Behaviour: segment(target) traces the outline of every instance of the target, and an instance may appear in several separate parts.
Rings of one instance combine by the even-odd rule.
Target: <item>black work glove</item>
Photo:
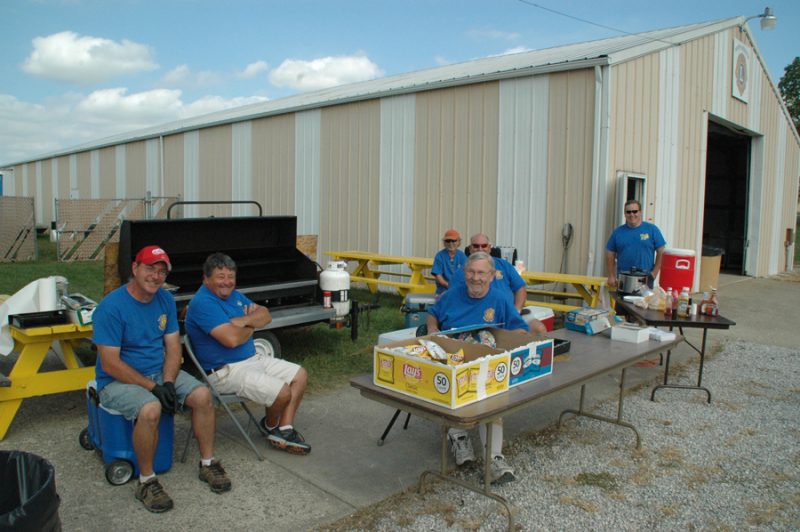
[[[158,399],[162,406],[162,412],[169,414],[175,414],[177,398],[173,383],[168,382],[161,385],[157,384],[151,389],[151,393]]]

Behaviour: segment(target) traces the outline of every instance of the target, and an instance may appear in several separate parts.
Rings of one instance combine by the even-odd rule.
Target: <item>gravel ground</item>
[[[720,345],[707,359],[703,384],[712,390],[712,404],[707,404],[703,392],[665,389],[659,391],[654,402],[649,401],[649,388],[629,390],[624,403],[624,419],[635,423],[644,441],[640,450],[635,450],[630,430],[584,418],[570,420],[563,428],[522,435],[511,443],[505,454],[517,471],[517,481],[495,489],[516,507],[517,530],[800,530],[800,351],[736,341]],[[506,530],[506,516],[497,503],[456,486],[434,481],[423,496],[410,490],[365,509],[321,530],[407,530],[411,531],[472,530]],[[616,416],[616,401],[600,403],[595,411],[611,417]],[[696,364],[691,365],[672,382],[687,382],[695,378]],[[481,477],[477,466],[456,474],[475,483]]]

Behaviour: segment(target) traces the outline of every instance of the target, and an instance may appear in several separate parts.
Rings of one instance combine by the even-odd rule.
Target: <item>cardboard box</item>
[[[374,361],[373,380],[376,385],[435,404],[453,409],[461,407],[508,390],[509,384],[509,352],[477,344],[470,344],[439,336],[427,336],[423,339],[434,341],[450,354],[462,349],[464,353],[464,363],[453,366],[415,356],[392,351],[392,348],[415,344],[417,339],[400,341],[374,346]]]
[[[613,327],[611,331],[611,336],[612,340],[633,343],[640,343],[648,341],[650,336],[650,328],[646,327],[641,327],[628,323],[623,323]]]
[[[510,367],[509,388],[532,380],[549,375],[553,372],[553,357],[554,341],[533,335],[492,328],[490,330],[495,337],[497,344],[497,348],[503,349],[509,352]]]
[[[588,308],[582,308],[568,311],[565,316],[565,325],[567,329],[582,332],[588,335],[593,335],[607,329],[611,326],[609,320],[609,311],[604,309]]]

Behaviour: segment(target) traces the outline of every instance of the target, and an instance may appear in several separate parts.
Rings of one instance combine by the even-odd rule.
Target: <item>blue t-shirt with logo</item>
[[[667,244],[659,229],[654,224],[643,221],[638,227],[632,228],[625,224],[618,227],[613,231],[606,245],[607,250],[616,253],[617,267],[617,272],[629,272],[633,267],[650,274],[654,265],[656,250]]]
[[[476,325],[487,326],[497,326],[504,329],[511,330],[522,329],[529,330],[528,324],[523,320],[513,303],[506,290],[496,288],[493,282],[484,298],[470,298],[465,286],[449,288],[436,303],[428,309],[429,313],[437,319],[441,331],[454,328]]]
[[[431,271],[432,275],[442,275],[449,285],[457,272],[463,268],[467,260],[467,256],[460,249],[456,251],[455,255],[451,258],[447,249],[442,249],[435,255]],[[437,282],[436,285],[436,294],[444,292],[446,288]]]
[[[103,345],[120,348],[120,359],[146,377],[162,372],[164,360],[164,335],[179,331],[175,302],[173,296],[165,290],[160,288],[149,303],[143,303],[135,299],[127,290],[127,285],[123,285],[110,293],[102,300],[93,313],[93,342],[97,345]],[[103,370],[100,356],[96,363],[96,378],[98,391],[114,379]]]
[[[210,334],[213,329],[222,324],[230,323],[231,318],[245,316],[245,306],[254,303],[238,290],[234,290],[228,298],[224,300],[218,297],[203,284],[192,299],[188,307],[185,323],[185,327],[193,346],[195,354],[202,367],[207,371],[213,370],[230,363],[238,362],[251,357],[255,354],[255,347],[252,337],[242,344],[233,348],[227,347],[221,344]]]

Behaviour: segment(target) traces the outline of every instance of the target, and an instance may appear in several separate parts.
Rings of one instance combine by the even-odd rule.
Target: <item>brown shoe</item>
[[[142,502],[146,509],[154,513],[161,513],[169,510],[173,508],[173,501],[160,484],[158,478],[153,478],[144,483],[139,482],[136,488],[135,495],[136,499]]]
[[[209,466],[204,466],[200,462],[199,474],[199,478],[209,484],[211,490],[215,493],[222,493],[231,489],[231,482],[226,473],[219,460],[213,460]]]

